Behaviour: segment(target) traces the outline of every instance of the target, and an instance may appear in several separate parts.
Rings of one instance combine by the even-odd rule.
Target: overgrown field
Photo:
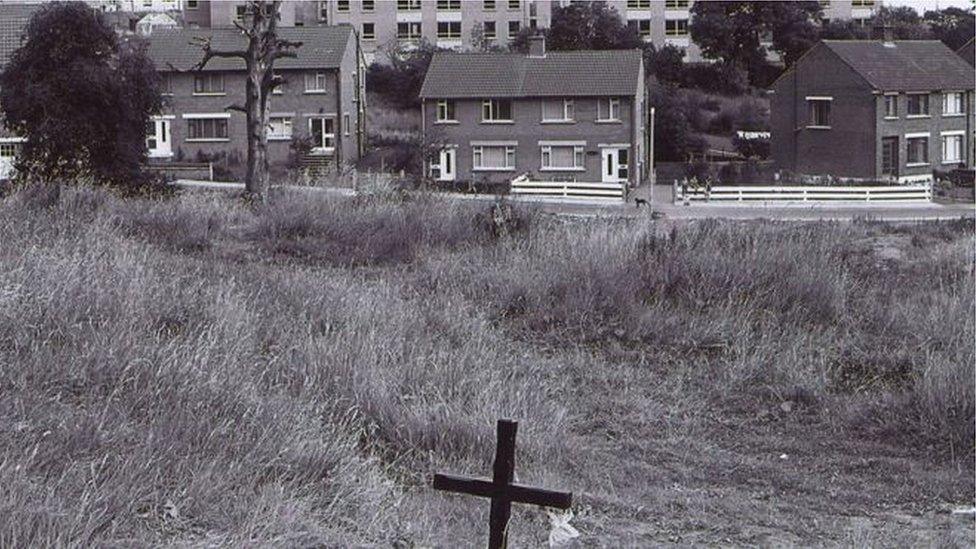
[[[91,189],[31,188],[0,200],[0,547],[84,545],[470,546],[484,543],[488,505],[482,499],[441,495],[427,488],[434,470],[489,475],[497,417],[519,418],[518,480],[575,492],[574,524],[584,545],[641,546],[658,544],[967,545],[972,529],[952,527],[949,507],[974,504],[974,231],[970,222],[893,226],[881,224],[692,223],[556,219],[514,207],[510,222],[498,227],[487,205],[419,197],[328,198],[312,194],[277,197],[272,206],[251,210],[226,195],[190,194],[167,200],[124,199]],[[512,546],[539,546],[548,536],[548,518],[539,510],[518,506],[512,522]]]

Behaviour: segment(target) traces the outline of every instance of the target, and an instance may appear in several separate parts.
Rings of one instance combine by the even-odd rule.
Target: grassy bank
[[[973,228],[965,225],[775,224],[702,223],[672,227],[632,221],[564,222],[517,209],[501,228],[487,206],[430,199],[283,197],[255,212],[219,195],[191,194],[165,201],[123,200],[101,191],[34,189],[3,199],[0,212],[0,546],[118,543],[261,544],[470,544],[484,537],[487,504],[433,494],[425,485],[434,469],[486,475],[490,468],[496,417],[520,418],[518,479],[577,492],[576,524],[587,544],[710,543],[913,543],[951,535],[934,513],[947,504],[973,502]],[[546,536],[545,514],[521,508],[514,518],[513,544],[539,544]],[[915,517],[902,527],[891,527],[891,513]]]

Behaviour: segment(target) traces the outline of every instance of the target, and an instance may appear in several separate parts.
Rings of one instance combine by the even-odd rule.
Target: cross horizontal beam
[[[496,499],[504,499],[514,502],[564,509],[570,508],[572,504],[572,493],[556,491],[515,483],[504,485],[496,484],[489,479],[464,477],[455,475],[437,473],[434,477],[433,487],[437,490],[468,494]]]

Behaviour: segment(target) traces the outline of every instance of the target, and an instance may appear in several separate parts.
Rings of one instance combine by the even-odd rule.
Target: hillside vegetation
[[[971,544],[950,527],[948,505],[973,505],[974,233],[971,222],[895,226],[873,223],[691,223],[558,219],[515,207],[508,224],[496,226],[488,205],[400,195],[343,199],[312,195],[279,196],[266,208],[251,211],[225,195],[189,194],[166,200],[123,199],[89,188],[33,187],[0,202],[0,546],[129,545],[480,545],[485,538],[488,506],[482,499],[435,494],[427,485],[434,470],[489,475],[497,417],[519,418],[518,480],[576,493],[573,522],[586,545],[710,544],[895,545]],[[535,546],[546,539],[548,520],[543,512],[517,505],[511,531],[513,546]]]

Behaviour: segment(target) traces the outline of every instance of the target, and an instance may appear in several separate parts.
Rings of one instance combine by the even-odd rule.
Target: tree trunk
[[[250,67],[246,87],[247,99],[246,103],[248,152],[247,161],[247,170],[245,178],[245,190],[249,198],[258,202],[266,202],[270,179],[266,129],[269,123],[268,102],[268,96],[261,84],[265,78],[264,71],[260,70],[262,64],[258,61]]]

